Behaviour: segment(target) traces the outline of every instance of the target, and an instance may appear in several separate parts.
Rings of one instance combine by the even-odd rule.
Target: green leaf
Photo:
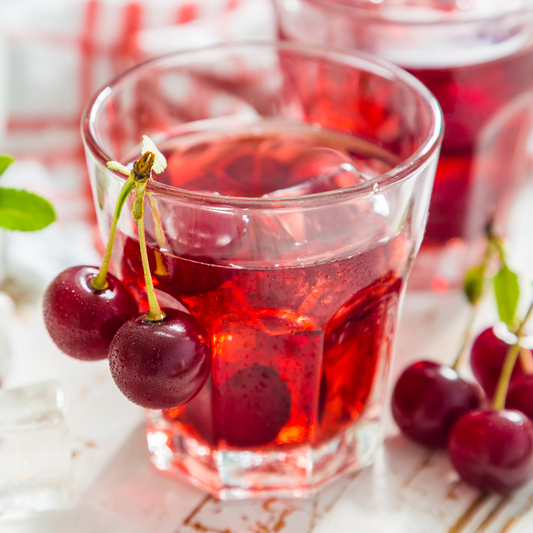
[[[500,320],[510,327],[514,320],[518,304],[520,293],[519,283],[517,274],[507,267],[505,264],[494,277],[494,291]]]
[[[31,231],[39,230],[54,222],[56,218],[54,209],[48,201],[38,195],[22,190],[6,188],[0,188],[0,226],[10,230]]]
[[[115,170],[124,174],[128,176],[129,176],[130,172],[130,170],[126,167],[120,163],[116,161],[110,161],[106,164],[109,169]]]
[[[483,268],[481,266],[477,266],[470,269],[465,276],[463,288],[465,294],[470,303],[476,304],[482,295],[483,290],[484,276]]]
[[[6,169],[15,161],[15,158],[9,155],[5,154],[0,154],[0,177]]]
[[[144,135],[142,143],[142,154],[148,151],[154,153],[155,157],[155,161],[153,166],[152,171],[158,174],[164,171],[167,165],[166,159],[160,152],[155,144],[148,136]]]

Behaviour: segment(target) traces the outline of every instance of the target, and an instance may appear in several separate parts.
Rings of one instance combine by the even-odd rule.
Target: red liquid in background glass
[[[526,129],[530,126],[526,113],[515,107],[526,93],[533,91],[533,48],[516,54],[481,64],[449,68],[407,69],[431,90],[438,100],[444,114],[445,132],[431,200],[424,244],[443,244],[455,237],[470,239],[479,236],[494,210],[507,209],[508,205],[501,205],[504,191],[504,202],[508,202],[509,193],[514,189],[521,170],[519,165],[509,163],[517,150],[522,152]]]
[[[367,404],[376,377],[387,366],[409,251],[408,239],[404,233],[350,256],[317,262],[305,266],[237,267],[229,265],[253,243],[255,227],[223,228],[226,220],[218,219],[219,231],[235,238],[220,246],[188,254],[183,241],[175,244],[183,253],[161,253],[153,246],[149,247],[149,259],[156,289],[175,298],[206,327],[212,337],[214,352],[211,378],[196,398],[184,406],[164,412],[164,416],[179,429],[212,446],[222,443],[234,448],[292,445],[327,440],[357,420]],[[365,179],[356,173],[350,177],[339,171],[337,184],[327,180],[309,180],[335,163],[347,164],[357,158],[343,150],[336,152],[311,138],[276,134],[264,137],[244,136],[197,143],[185,151],[167,152],[169,165],[161,180],[172,185],[244,196],[279,195],[280,185],[297,188],[307,183],[306,189],[338,188],[340,182]],[[138,241],[118,233],[113,259],[128,287],[143,299],[144,287]],[[378,166],[378,162],[360,157],[357,166],[363,174]],[[158,262],[163,263],[166,275],[155,274]]]

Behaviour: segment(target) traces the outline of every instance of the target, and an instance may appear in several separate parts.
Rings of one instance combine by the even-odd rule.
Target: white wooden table
[[[8,386],[20,386],[50,379],[60,380],[70,401],[67,415],[73,455],[72,506],[66,511],[47,513],[15,522],[0,521],[0,533],[344,533],[531,533],[533,529],[533,482],[510,497],[482,495],[459,481],[444,452],[433,453],[399,436],[387,413],[388,437],[374,465],[329,487],[311,500],[278,500],[219,502],[200,490],[155,471],[149,461],[145,438],[143,411],[127,401],[114,386],[106,362],[81,363],[64,356],[51,343],[44,328],[38,298],[31,299],[10,280],[8,288],[22,299],[13,326],[15,356]],[[425,295],[408,293],[398,338],[393,378],[410,362],[422,358],[453,361],[469,309],[459,294]],[[533,243],[530,236],[533,225],[533,188],[532,182],[520,197],[512,219],[511,234],[514,245],[512,255],[528,286],[533,278]],[[89,261],[94,255],[86,227],[58,226],[50,231],[63,248],[83,234],[87,247],[78,254],[76,261]],[[478,330],[494,318],[491,301],[487,301],[478,320]],[[22,256],[29,241],[24,236],[19,243]],[[52,248],[45,253],[59,253]]]

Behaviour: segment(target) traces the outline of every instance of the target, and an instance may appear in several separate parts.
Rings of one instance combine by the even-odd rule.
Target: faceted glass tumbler
[[[141,135],[149,135],[168,156],[169,169],[148,186],[150,197],[145,213],[149,263],[160,301],[192,313],[208,330],[213,344],[212,372],[202,391],[186,405],[148,413],[148,444],[155,467],[181,475],[222,499],[275,495],[308,496],[338,476],[370,464],[380,440],[380,421],[400,304],[410,266],[421,241],[442,132],[440,109],[431,95],[416,79],[390,64],[361,55],[285,43],[250,44],[242,43],[171,55],[144,64],[113,80],[89,105],[83,126],[88,164],[101,232],[106,235],[123,177],[105,167],[108,159],[129,163],[139,157]],[[114,269],[144,306],[146,302],[136,226],[132,221],[130,199],[119,222],[113,257]],[[337,162],[324,170],[325,159]]]

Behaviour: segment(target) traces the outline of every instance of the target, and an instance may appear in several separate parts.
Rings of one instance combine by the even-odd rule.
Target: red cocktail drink
[[[128,160],[139,148],[132,132],[121,125],[126,122],[154,138],[167,157],[169,167],[148,188],[145,217],[150,268],[162,305],[177,307],[195,316],[209,333],[213,347],[212,373],[203,389],[187,405],[148,413],[148,444],[157,468],[184,474],[194,483],[223,498],[285,494],[305,496],[342,473],[360,468],[372,460],[379,438],[379,422],[400,302],[410,265],[420,243],[441,134],[438,107],[422,86],[401,70],[352,55],[287,44],[231,45],[154,60],[118,78],[96,103],[86,123],[86,140],[99,220],[104,233],[121,178],[101,165],[105,159]],[[115,272],[143,305],[147,305],[136,226],[124,213],[120,220],[113,258]],[[195,87],[196,100],[182,90],[185,85]],[[137,116],[140,103],[151,111]],[[309,84],[318,75],[321,84]]]

